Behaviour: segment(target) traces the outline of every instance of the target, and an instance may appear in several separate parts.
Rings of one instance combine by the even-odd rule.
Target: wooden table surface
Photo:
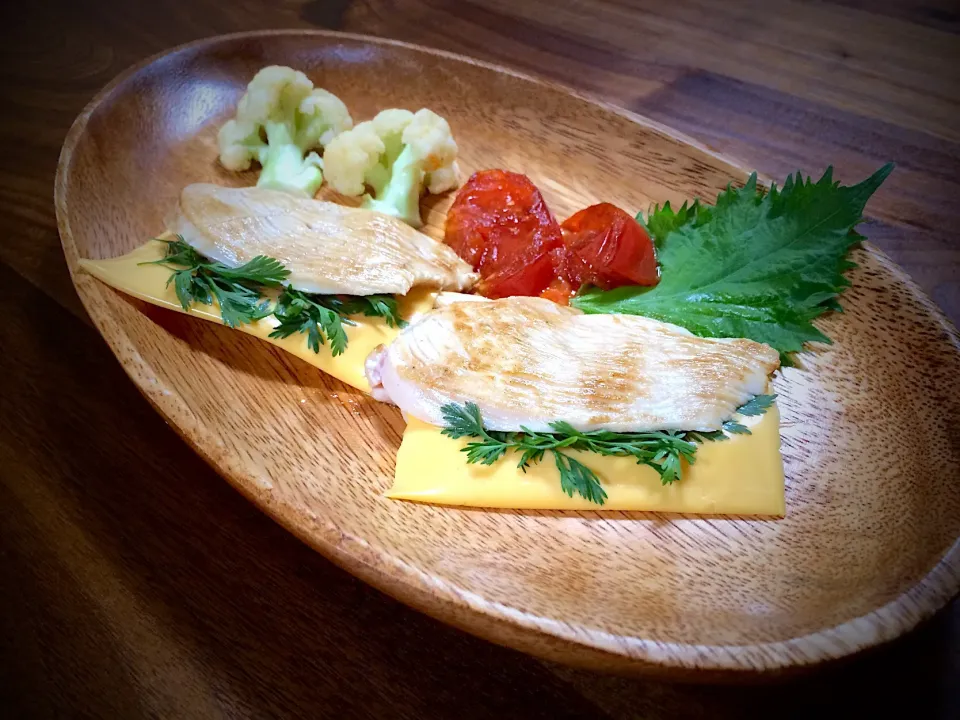
[[[960,717],[960,606],[957,602],[912,634],[872,653],[800,677],[758,687],[700,687],[609,677],[547,664],[450,629],[379,594],[307,549],[247,503],[185,446],[138,394],[87,319],[70,282],[60,250],[52,201],[52,182],[60,145],[73,118],[99,88],[127,66],[170,46],[213,34],[260,28],[319,27],[382,35],[464,53],[556,79],[668,124],[769,175],[780,177],[799,167],[816,174],[832,162],[842,180],[857,180],[889,159],[900,167],[871,203],[866,235],[899,261],[957,324],[960,310],[960,17],[952,0],[830,2],[654,0],[367,0],[362,2],[34,0],[4,5],[0,51],[0,199],[4,234],[0,244],[0,680],[0,716],[9,717],[629,718],[746,717],[773,712],[802,716],[824,709],[869,712],[901,706],[915,717]]]

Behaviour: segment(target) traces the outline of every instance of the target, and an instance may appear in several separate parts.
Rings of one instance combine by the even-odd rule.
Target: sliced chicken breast
[[[619,432],[666,430],[717,431],[741,404],[766,390],[769,375],[779,366],[779,354],[769,346],[744,339],[703,339],[679,327],[641,317],[624,315],[591,315],[538,298],[514,297],[487,302],[453,302],[421,315],[388,346],[379,348],[367,359],[367,372],[375,398],[398,405],[404,413],[435,425],[445,425],[440,407],[448,403],[474,402],[480,407],[487,429],[550,431],[550,422],[564,420],[580,431],[603,429]]]
[[[423,285],[441,289],[468,290],[479,278],[451,248],[384,214],[257,187],[227,188],[209,184],[192,184],[183,189],[168,228],[204,255],[230,266],[238,266],[261,254],[278,259],[290,270],[289,285],[311,293],[365,295],[385,293],[404,295],[414,286]]]

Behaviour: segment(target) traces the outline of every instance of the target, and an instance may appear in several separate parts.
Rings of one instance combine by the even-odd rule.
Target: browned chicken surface
[[[702,339],[679,327],[632,315],[591,315],[538,298],[514,297],[494,301],[452,302],[418,317],[388,347],[379,349],[368,359],[367,370],[376,398],[397,404],[405,413],[435,425],[445,425],[440,407],[448,403],[476,402],[489,429],[549,431],[551,421],[564,420],[580,430],[607,429],[620,432],[660,430],[717,430],[744,402],[766,390],[769,376],[779,365],[779,354],[769,346],[744,339]]]
[[[405,295],[412,287],[421,285],[454,290],[467,290],[478,280],[469,265],[460,259],[452,249],[388,215],[257,187],[227,188],[209,184],[193,184],[184,188],[168,227],[205,256],[236,267],[261,254],[278,259],[290,270],[289,285],[308,293],[357,295],[390,294]]]

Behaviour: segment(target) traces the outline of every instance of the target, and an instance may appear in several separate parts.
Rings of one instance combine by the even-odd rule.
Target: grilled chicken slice
[[[473,286],[479,277],[451,248],[384,214],[296,196],[260,187],[226,188],[210,184],[192,184],[183,189],[169,228],[202,254],[231,266],[238,266],[260,254],[276,258],[290,270],[289,285],[309,293],[367,295],[382,293],[404,295],[414,286],[421,285],[454,290],[466,290]]]
[[[551,422],[564,420],[580,431],[603,429],[619,432],[637,432],[659,430],[718,430],[739,406],[766,389],[769,375],[779,366],[779,354],[769,346],[744,339],[703,339],[679,327],[641,317],[624,315],[591,315],[538,298],[513,297],[489,302],[454,302],[421,315],[387,347],[380,346],[367,360],[367,372],[375,398],[398,405],[404,413],[435,425],[444,425],[441,407],[448,403],[474,402],[480,407],[487,429],[549,431]]]

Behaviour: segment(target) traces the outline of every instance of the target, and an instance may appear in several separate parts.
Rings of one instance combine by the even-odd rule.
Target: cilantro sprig
[[[723,430],[702,433],[694,432],[666,431],[619,433],[603,430],[580,432],[566,422],[551,422],[552,433],[536,432],[524,428],[519,432],[492,431],[484,427],[481,411],[475,403],[468,402],[463,405],[448,403],[441,408],[445,423],[442,434],[453,439],[476,438],[462,449],[469,464],[491,465],[499,461],[510,451],[520,455],[517,467],[524,471],[532,464],[540,462],[548,452],[552,455],[559,473],[562,490],[571,498],[575,493],[591,502],[602,506],[608,497],[597,473],[563,450],[592,452],[599,455],[633,457],[639,464],[649,466],[659,474],[662,484],[668,485],[681,479],[683,461],[693,465],[698,442],[725,440],[728,434],[750,434],[748,427],[731,420],[724,423]],[[763,414],[774,402],[776,395],[759,395],[737,410],[739,414],[747,416]]]
[[[862,239],[853,229],[860,222],[867,201],[894,168],[890,163],[856,186],[842,186],[833,180],[832,167],[816,182],[799,174],[789,177],[781,189],[774,185],[767,194],[759,191],[754,173],[743,188],[728,187],[711,207],[696,201],[673,210],[668,203],[654,208],[643,221],[655,243],[661,268],[661,281],[651,289],[634,286],[605,291],[590,287],[570,302],[587,313],[620,313],[642,315],[681,326],[702,337],[746,337],[778,349],[785,363],[809,341],[831,342],[811,321],[827,311],[839,309],[837,298],[850,283],[843,274],[854,266],[847,259],[848,250]]]
[[[403,327],[406,323],[399,317],[397,300],[391,295],[351,296],[310,294],[284,286],[275,305],[263,296],[265,289],[282,287],[291,273],[278,260],[265,256],[258,256],[238,267],[230,267],[222,263],[209,260],[178,236],[176,240],[160,240],[168,245],[163,259],[144,263],[161,265],[173,270],[167,284],[173,283],[180,304],[185,311],[195,304],[211,305],[216,298],[225,325],[235,327],[274,315],[280,323],[269,337],[282,338],[298,333],[306,334],[309,347],[317,354],[328,339],[333,356],[343,354],[349,341],[343,325],[355,325],[350,316],[361,315],[383,318],[389,327]]]

